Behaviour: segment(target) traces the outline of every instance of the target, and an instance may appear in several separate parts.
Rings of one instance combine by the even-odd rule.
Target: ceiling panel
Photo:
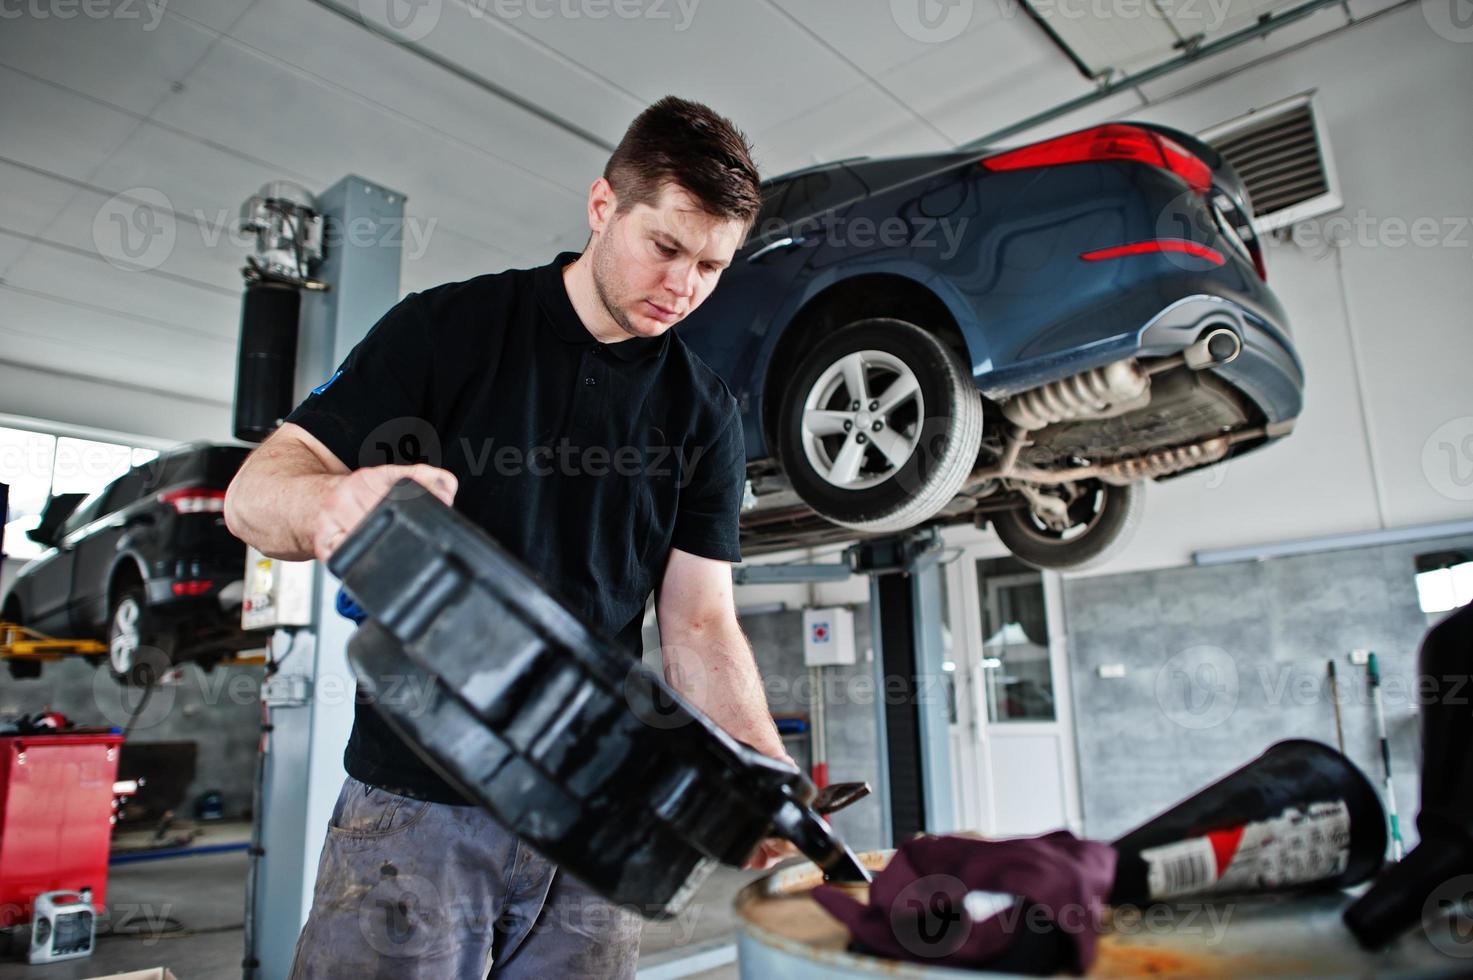
[[[414,52],[419,51],[453,66],[471,78],[533,104],[536,108],[588,133],[610,147],[616,143],[629,121],[648,101],[527,33],[521,28],[522,18],[501,19],[486,10],[494,7],[489,0],[466,2],[428,3],[414,9],[408,34],[387,33],[400,40],[407,58],[433,63]],[[340,20],[334,32],[375,38],[376,44],[395,44],[367,29],[371,26],[386,30],[381,3],[318,0],[300,7],[304,18],[310,11]],[[303,35],[302,40],[309,53],[321,30]],[[286,48],[276,43],[271,50],[285,57]],[[298,64],[311,64],[311,60],[292,59]],[[238,30],[236,36],[250,40]]]
[[[543,118],[319,5],[295,0],[260,0],[236,26],[226,44],[250,50],[263,72],[292,74],[283,84],[301,86],[295,97],[309,104],[317,104],[315,90],[322,87],[332,99],[347,97],[366,109],[416,125],[420,142],[439,140],[471,146],[539,181],[583,192],[589,167],[600,165],[607,154],[603,149],[549,123]],[[498,32],[475,20],[465,32],[444,32],[467,38],[480,35],[485,53],[523,47],[515,36]],[[609,107],[603,124],[614,142],[622,132],[622,119],[637,112],[642,105],[631,99]],[[545,56],[527,62],[529,73],[518,80],[525,90],[527,78],[548,78],[566,69]],[[378,145],[380,155],[394,155],[400,147],[386,140]],[[521,94],[541,104],[542,86]],[[327,34],[338,39],[328,48],[319,42]],[[258,102],[249,108],[256,115],[268,108]],[[582,86],[586,94],[602,86],[592,83]]]
[[[38,235],[48,225],[54,216],[67,202],[75,191],[74,185],[58,178],[7,162],[0,161],[0,227],[24,235]],[[0,261],[0,270],[8,263]]]
[[[480,19],[494,18],[499,8],[522,12],[517,17],[496,17],[500,24],[537,42],[646,104],[668,93],[705,101],[749,131],[761,129],[790,114],[792,106],[823,101],[862,81],[862,76],[789,20],[780,9],[760,0],[737,3],[678,0],[610,5],[640,10],[640,17],[532,16],[531,10],[559,10],[548,3],[501,3],[473,0]],[[438,44],[441,30],[461,30],[472,17],[454,2],[448,2],[439,21],[421,43]],[[518,88],[538,102],[537,83],[517,82]],[[608,130],[616,139],[630,120],[621,117]],[[483,58],[495,57],[495,48],[489,48]],[[578,4],[562,5],[577,13]],[[359,7],[382,6],[363,1]]]
[[[182,343],[223,344],[233,348],[239,319],[239,291],[216,290],[176,279],[167,279],[144,270],[121,268],[87,253],[77,253],[40,245],[29,252],[10,272],[6,284],[65,299],[68,303],[108,311],[152,325],[158,337],[170,336]]]
[[[1300,0],[1136,0],[1110,4],[1029,0],[1041,18],[1094,74],[1130,74],[1177,57],[1191,40],[1213,41],[1255,23],[1261,16],[1296,5]]]
[[[0,156],[23,163],[44,171],[85,180],[138,124],[138,120],[0,65],[0,87],[5,94],[0,100],[0,131],[7,135],[0,147]]]
[[[665,93],[705,100],[748,133],[765,176],[835,157],[915,152],[964,143],[1089,90],[1087,82],[1014,0],[872,0],[862,3],[827,0],[674,0],[562,5],[526,0],[432,0],[395,9],[412,17],[399,41],[374,32],[393,0],[150,0],[143,19],[6,19],[0,34],[0,278],[0,340],[6,358],[229,402],[244,245],[232,232],[241,201],[271,179],[294,179],[316,193],[354,172],[408,195],[407,211],[423,238],[407,240],[400,284],[404,291],[546,261],[557,249],[580,249],[587,235],[583,204],[587,188],[634,114]],[[1066,25],[1094,58],[1116,65],[1154,56],[1175,38],[1167,21],[1097,23],[1075,17]],[[143,271],[124,272],[106,262],[122,229],[115,216],[172,234]],[[1306,27],[1202,66],[1215,71],[1344,21],[1318,14]],[[1243,0],[1229,9],[1233,19],[1250,18],[1281,0]],[[1127,112],[1140,97],[1132,90],[1084,113]],[[1146,92],[1153,97],[1196,76],[1187,71]],[[1394,0],[1349,0],[1357,11]]]
[[[215,342],[183,341],[177,333],[101,310],[79,307],[53,297],[39,297],[0,285],[0,334],[7,360],[218,401],[229,401],[234,379],[234,346]]]
[[[113,16],[98,18],[79,15],[63,20],[54,17],[27,18],[22,29],[7,18],[5,30],[0,30],[0,64],[61,84],[71,89],[98,94],[113,104],[137,113],[145,113],[169,93],[170,87],[203,53],[216,35],[189,21],[165,15],[166,5],[139,1],[131,4],[118,4]]]
[[[551,238],[547,216],[576,208],[583,197],[551,178],[496,158],[462,140],[449,140],[411,117],[386,113],[347,90],[325,86],[241,48],[221,44],[196,69],[186,92],[165,104],[158,114],[169,124],[226,145],[249,136],[252,147],[279,157],[314,178],[308,187],[321,191],[345,173],[362,173],[408,196],[411,213],[436,220],[479,238],[506,242],[513,250],[534,252]],[[255,100],[242,100],[241,91],[255,91]]]

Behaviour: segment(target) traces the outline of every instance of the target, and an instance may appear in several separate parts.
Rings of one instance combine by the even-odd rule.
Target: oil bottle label
[[[1147,880],[1151,898],[1157,900],[1207,892],[1259,891],[1306,884],[1343,874],[1349,862],[1350,816],[1344,801],[1310,803],[1306,808],[1287,807],[1278,817],[1217,830],[1199,837],[1143,850],[1140,854],[1147,864]]]

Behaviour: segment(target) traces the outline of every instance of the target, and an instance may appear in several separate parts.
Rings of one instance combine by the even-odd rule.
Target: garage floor
[[[93,957],[49,965],[30,966],[24,963],[24,930],[13,938],[18,945],[0,960],[0,980],[78,980],[116,972],[168,966],[180,980],[217,980],[241,975],[243,898],[248,856],[241,852],[184,857],[115,866],[111,872],[109,902],[114,910],[130,910],[133,929],[147,929],[149,922],[159,923],[172,916],[191,932],[170,938],[100,937]],[[688,952],[723,948],[732,932],[731,898],[755,874],[718,869],[683,915],[671,922],[647,924],[641,947],[641,972],[656,979],[690,975],[708,980],[723,980],[737,976],[733,964],[688,974],[680,967]]]

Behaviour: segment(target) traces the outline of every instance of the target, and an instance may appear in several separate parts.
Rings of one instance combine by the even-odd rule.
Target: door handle
[[[748,257],[747,262],[755,263],[766,256],[777,251],[793,248],[804,244],[805,239],[801,237],[790,237],[776,240],[762,247]]]

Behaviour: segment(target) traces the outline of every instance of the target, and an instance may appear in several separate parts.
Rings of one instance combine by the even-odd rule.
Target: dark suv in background
[[[62,495],[49,501],[41,525],[28,535],[49,549],[22,568],[0,607],[0,618],[60,638],[106,640],[108,668],[121,680],[139,680],[141,647],[157,648],[175,661],[195,660],[207,668],[236,651],[262,645],[261,637],[240,630],[240,615],[246,554],[244,544],[230,534],[223,521],[224,492],[249,450],[234,446],[197,443],[179,447],[131,470],[92,496]],[[40,664],[10,661],[12,675],[37,676]]]

